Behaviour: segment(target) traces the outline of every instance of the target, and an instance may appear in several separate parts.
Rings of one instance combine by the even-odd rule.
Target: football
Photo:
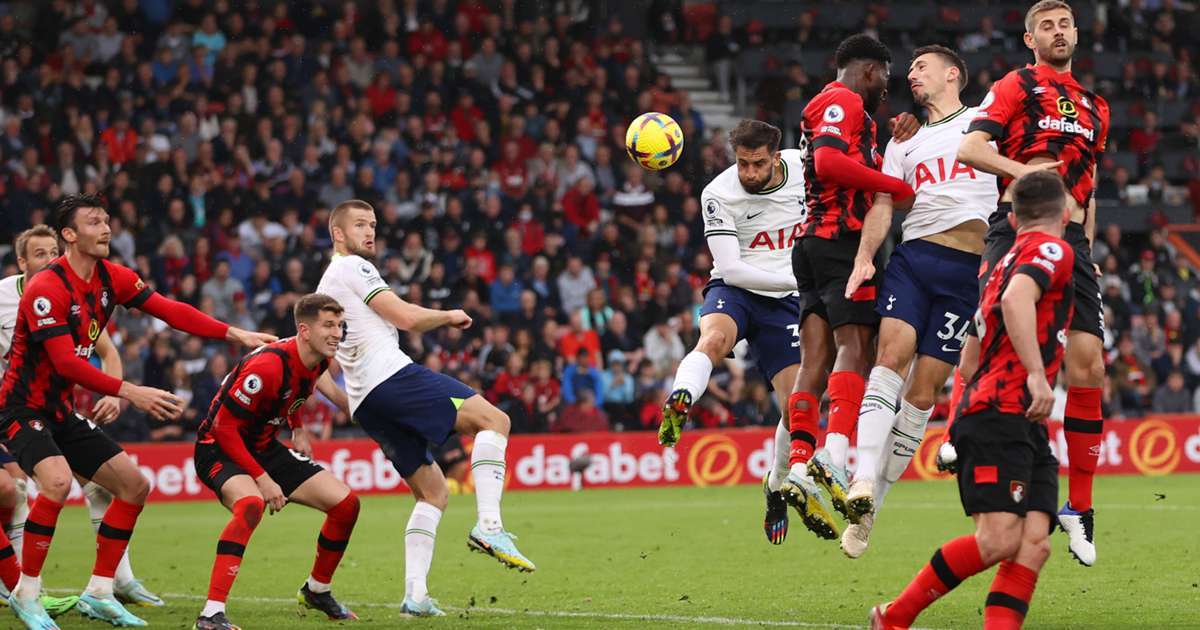
[[[655,112],[647,112],[635,118],[629,126],[626,135],[626,150],[631,159],[645,169],[658,171],[667,168],[676,162],[681,154],[684,142],[682,130],[676,121],[666,114]]]

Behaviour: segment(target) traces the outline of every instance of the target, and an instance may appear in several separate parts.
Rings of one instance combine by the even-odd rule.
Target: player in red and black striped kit
[[[801,365],[789,406],[792,473],[784,487],[786,498],[800,511],[812,510],[807,501],[814,498],[812,480],[826,487],[836,508],[856,523],[859,515],[846,508],[845,464],[850,436],[856,423],[873,352],[874,335],[880,321],[874,309],[876,285],[872,278],[849,297],[844,294],[859,245],[863,220],[877,193],[889,193],[902,208],[915,196],[906,181],[883,174],[876,146],[876,125],[871,115],[883,100],[890,71],[890,52],[881,42],[867,35],[853,35],[840,44],[835,55],[839,75],[805,106],[802,122],[806,211],[802,224],[803,235],[792,249],[793,270],[805,304],[801,316]],[[831,402],[825,447],[814,454],[819,418],[819,402],[827,384]]]
[[[1049,169],[1059,172],[1066,184],[1072,216],[1064,237],[1075,251],[1075,307],[1065,361],[1068,390],[1064,425],[1069,469],[1069,498],[1058,513],[1059,524],[1069,536],[1069,550],[1083,566],[1094,564],[1092,488],[1102,434],[1101,398],[1105,369],[1103,353],[1103,309],[1099,284],[1091,260],[1091,244],[1095,230],[1095,204],[1093,196],[1097,161],[1105,147],[1109,126],[1109,107],[1103,98],[1083,88],[1071,74],[1071,58],[1079,37],[1069,5],[1059,0],[1044,0],[1031,7],[1026,16],[1025,43],[1034,53],[1036,64],[1012,71],[993,85],[959,147],[959,161],[999,176],[1001,199],[986,236],[981,280],[1013,243],[1014,234],[1005,217],[1009,213],[1011,197],[1005,189],[1014,178],[1031,171]],[[970,338],[963,351],[956,393],[977,364],[978,342]],[[951,447],[943,446],[944,455],[953,455]]]
[[[1022,627],[1040,570],[1050,555],[1048,539],[1057,505],[1058,461],[1051,452],[1046,421],[1054,402],[1052,386],[1063,359],[1067,328],[1072,317],[1075,252],[1062,236],[1071,216],[1062,179],[1050,170],[1023,175],[1013,186],[1014,211],[1006,217],[1016,234],[1013,247],[991,268],[975,320],[983,344],[980,366],[967,385],[951,435],[959,460],[958,486],[964,511],[975,518],[975,533],[946,542],[895,601],[873,608],[870,617],[872,630],[909,628],[921,611],[969,577],[1000,564],[986,601],[983,626],[991,630],[1014,630]]]
[[[67,196],[56,208],[56,230],[67,251],[28,281],[20,301],[7,372],[0,387],[0,438],[25,472],[36,480],[40,492],[27,517],[22,562],[22,576],[10,600],[13,611],[29,627],[56,628],[39,603],[40,575],[61,509],[75,477],[101,485],[115,496],[97,532],[97,556],[91,579],[77,606],[85,615],[119,625],[146,625],[129,612],[113,597],[113,577],[149,491],[148,483],[120,446],[74,409],[71,400],[76,384],[101,394],[124,398],[156,418],[169,419],[181,413],[182,403],[173,393],[129,383],[108,375],[86,362],[117,304],[139,309],[186,333],[255,346],[274,340],[273,336],[241,330],[215,320],[189,306],[154,293],[131,269],[107,261],[111,232],[103,202],[94,196]]]
[[[297,413],[316,386],[328,398],[347,410],[347,395],[335,385],[326,371],[343,335],[343,309],[332,297],[312,293],[298,300],[293,310],[298,335],[263,346],[244,357],[225,378],[197,434],[194,460],[198,476],[233,514],[219,537],[206,605],[194,625],[196,630],[237,630],[225,615],[225,603],[240,566],[247,543],[267,507],[277,513],[288,501],[310,506],[327,514],[317,542],[317,556],[310,576],[297,595],[301,605],[323,612],[332,619],[357,619],[356,615],[332,597],[331,578],[345,551],[359,512],[359,500],[349,487],[310,459],[312,450]],[[292,449],[285,447],[277,438],[281,425],[291,428]]]

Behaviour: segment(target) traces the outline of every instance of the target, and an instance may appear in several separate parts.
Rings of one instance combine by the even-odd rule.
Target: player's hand
[[[91,416],[94,423],[101,425],[106,425],[117,419],[121,411],[121,402],[118,397],[110,396],[104,396],[96,402],[91,411]]]
[[[1031,395],[1031,402],[1027,410],[1027,416],[1030,421],[1042,421],[1048,417],[1054,404],[1054,394],[1044,374],[1030,374],[1027,378],[1027,386]]]
[[[226,336],[227,341],[235,342],[253,349],[278,340],[277,336],[265,333],[249,331],[230,326]]]
[[[1015,175],[1014,179],[1017,179],[1027,174],[1039,171],[1057,171],[1064,163],[1062,160],[1058,161],[1035,164],[1024,164]]]
[[[448,318],[447,326],[462,329],[467,329],[472,325],[473,321],[471,317],[464,311],[460,309],[446,311]]]
[[[889,120],[889,125],[894,140],[899,141],[904,141],[914,136],[921,126],[920,122],[913,113],[903,112]]]
[[[306,457],[311,459],[312,455],[312,448],[309,433],[303,429],[294,429],[292,433],[292,450]]]
[[[1101,268],[1098,263],[1093,263],[1093,269],[1095,274],[1097,278],[1102,278],[1104,274]]]
[[[846,299],[850,299],[853,294],[867,281],[874,277],[875,271],[873,260],[856,257],[853,270],[847,282],[845,294]]]
[[[121,385],[120,396],[158,420],[170,420],[176,418],[182,413],[183,407],[182,400],[170,392],[150,387],[136,385],[126,382]]]
[[[279,485],[272,480],[268,473],[264,473],[254,480],[258,488],[269,508],[270,514],[273,514],[282,510],[286,503],[286,499]]]

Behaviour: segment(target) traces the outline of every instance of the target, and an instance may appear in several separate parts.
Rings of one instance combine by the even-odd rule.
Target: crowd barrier
[[[507,488],[511,489],[546,489],[579,487],[709,486],[759,483],[772,463],[774,430],[765,428],[687,431],[675,449],[660,447],[653,432],[516,435],[509,440]],[[1098,473],[1156,475],[1200,471],[1200,415],[1106,422],[1100,448]],[[407,492],[407,487],[374,442],[365,439],[315,442],[313,458],[357,491],[365,494]],[[151,484],[150,501],[210,499],[213,494],[195,477],[192,444],[130,444],[125,446]],[[939,426],[930,429],[904,479],[940,478],[933,461],[944,430]],[[1066,471],[1065,440],[1060,422],[1050,422],[1052,445]],[[591,460],[581,474],[581,463]],[[469,490],[468,480],[459,489]]]

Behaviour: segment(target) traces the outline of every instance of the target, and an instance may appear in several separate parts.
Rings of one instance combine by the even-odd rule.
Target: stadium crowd
[[[46,218],[58,197],[75,192],[103,192],[112,216],[114,257],[135,268],[156,288],[236,326],[290,335],[294,300],[313,289],[329,257],[328,211],[342,199],[361,197],[377,208],[379,268],[399,296],[428,306],[465,308],[476,320],[472,328],[401,337],[413,359],[466,381],[509,412],[517,432],[654,429],[673,368],[696,339],[701,292],[711,264],[704,242],[697,198],[703,185],[732,162],[723,130],[710,128],[665,74],[656,73],[643,42],[627,34],[620,19],[603,19],[593,4],[418,0],[324,3],[134,0],[55,0],[0,6],[0,237],[5,240]],[[1134,237],[1111,225],[1095,248],[1107,291],[1110,364],[1107,417],[1129,417],[1155,411],[1195,411],[1200,404],[1200,282],[1158,228]],[[182,419],[160,424],[128,408],[110,429],[122,441],[186,439],[196,428],[233,359],[230,348],[174,333],[137,311],[120,313],[112,330],[129,380],[174,391],[190,403]],[[1110,141],[1110,150],[1137,152],[1131,167],[1106,164],[1102,192],[1123,198],[1134,181],[1148,181],[1150,201],[1180,193],[1157,161],[1180,147],[1191,152],[1194,185],[1198,114],[1193,108],[1171,127],[1162,127],[1151,109],[1134,119],[1144,124]],[[1137,90],[1156,77],[1150,97],[1194,102],[1197,88],[1181,27],[1162,36],[1163,14],[1139,8],[1133,30],[1113,17],[1099,26],[1112,50],[1152,51],[1178,60],[1165,73],[1134,73]],[[747,360],[720,365],[694,413],[700,426],[774,424],[780,415],[766,385]],[[685,149],[678,164],[661,176],[638,169],[623,154],[624,127],[637,113],[668,111],[685,129]],[[783,76],[761,78],[763,113],[786,125],[782,104],[805,99],[827,79],[792,64]],[[316,396],[303,407],[304,424],[320,439],[355,432],[348,418]],[[722,36],[755,47],[765,29],[718,18],[711,36],[677,35],[718,55]],[[1015,35],[932,32],[929,40],[1017,50]],[[773,40],[834,42],[845,33],[824,29],[809,17],[796,30],[770,31]],[[4,255],[4,273],[16,273],[15,254]],[[975,73],[977,91],[986,87],[987,71]]]

